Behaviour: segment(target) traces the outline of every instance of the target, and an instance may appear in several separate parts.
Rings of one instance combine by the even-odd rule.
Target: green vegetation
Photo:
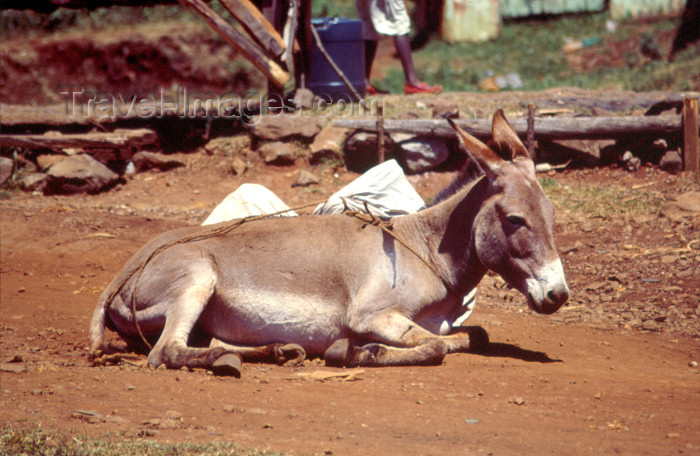
[[[89,437],[77,436],[69,437],[61,433],[41,427],[30,428],[26,427],[16,428],[9,426],[0,431],[0,456],[180,456],[280,456],[280,454],[254,449],[243,449],[231,443],[180,444],[161,443],[143,440],[132,440],[121,437],[117,439],[108,438],[101,440]]]
[[[593,89],[613,89],[643,91],[658,90],[700,90],[700,47],[691,45],[671,63],[662,59],[652,60],[640,53],[640,41],[647,40],[665,56],[679,19],[661,19],[652,23],[628,22],[619,23],[615,32],[609,32],[606,27],[608,12],[568,15],[503,22],[501,35],[497,40],[481,43],[449,44],[438,39],[432,39],[425,48],[413,54],[420,76],[432,84],[442,84],[446,91],[481,91],[478,84],[491,75],[516,73],[523,82],[522,90],[536,90],[565,86]],[[6,37],[34,35],[79,28],[99,28],[149,22],[201,21],[196,15],[177,5],[142,8],[124,7],[100,8],[89,13],[83,10],[59,9],[49,15],[7,10],[0,12],[0,27]],[[334,16],[357,17],[354,0],[323,0],[313,2],[313,17]],[[402,93],[404,80],[403,73],[397,64],[382,81],[374,81],[377,85],[394,93]],[[599,43],[567,56],[561,49],[567,40],[582,40],[599,39]],[[223,9],[217,1],[211,5],[224,14]],[[600,61],[599,65],[591,65],[592,60]]]
[[[602,218],[611,216],[639,214],[655,214],[661,209],[665,201],[662,194],[641,189],[593,184],[587,184],[580,181],[576,186],[562,185],[555,179],[548,177],[540,177],[539,181],[548,197],[558,212],[584,214],[592,218],[598,217]]]
[[[420,75],[432,84],[442,84],[447,91],[480,91],[478,83],[493,74],[518,73],[523,83],[522,90],[538,90],[560,86],[567,86],[591,89],[613,89],[642,91],[659,90],[700,90],[700,47],[693,46],[678,55],[674,63],[663,60],[651,60],[643,56],[636,41],[620,50],[621,55],[615,59],[611,47],[626,40],[633,40],[635,35],[649,36],[672,35],[678,25],[678,19],[663,19],[650,24],[620,23],[614,33],[606,31],[607,12],[595,14],[565,16],[540,19],[504,22],[500,39],[483,43],[466,43],[451,45],[435,39],[420,51],[413,54]],[[601,43],[578,52],[591,52],[598,50],[595,55],[608,65],[618,64],[617,68],[602,65],[586,73],[578,72],[561,49],[567,39],[584,40],[589,38],[601,38]],[[397,93],[401,92],[404,80],[402,71],[397,69],[390,72],[385,81],[376,81],[379,85]],[[659,45],[660,50],[664,55],[669,50]]]

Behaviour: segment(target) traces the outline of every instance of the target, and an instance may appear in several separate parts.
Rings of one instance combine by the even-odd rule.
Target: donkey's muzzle
[[[564,284],[559,284],[546,291],[545,298],[540,304],[535,306],[534,310],[539,313],[548,315],[556,312],[569,298],[569,288]]]

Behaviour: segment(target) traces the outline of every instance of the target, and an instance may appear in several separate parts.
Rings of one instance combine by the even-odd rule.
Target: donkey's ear
[[[465,147],[469,156],[474,159],[479,166],[486,173],[497,172],[503,160],[492,150],[485,144],[456,125],[451,118],[447,118],[447,120],[450,125],[456,132],[462,143]]]
[[[523,158],[532,160],[526,148],[521,141],[515,131],[506,119],[502,109],[499,109],[493,116],[492,130],[493,140],[502,156],[511,160],[518,158]]]

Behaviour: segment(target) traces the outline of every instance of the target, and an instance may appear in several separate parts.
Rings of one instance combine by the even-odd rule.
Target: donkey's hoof
[[[469,336],[469,352],[477,352],[485,350],[489,344],[489,338],[488,334],[486,330],[479,326],[470,326],[466,328],[466,331]]]
[[[211,369],[216,376],[232,376],[236,378],[241,378],[242,364],[241,358],[237,354],[231,353],[226,353],[215,360]]]
[[[339,339],[330,346],[325,352],[323,357],[327,366],[336,367],[341,367],[347,364],[350,353],[352,347],[349,339]]]
[[[278,364],[286,366],[300,366],[306,358],[306,353],[302,346],[293,343],[291,344],[280,345],[275,347],[275,356]]]

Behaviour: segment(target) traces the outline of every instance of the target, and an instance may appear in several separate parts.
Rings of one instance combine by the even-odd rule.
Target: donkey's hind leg
[[[223,347],[207,348],[196,348],[188,347],[187,343],[190,333],[215,290],[216,276],[211,264],[203,260],[207,264],[193,264],[186,276],[179,277],[176,284],[172,284],[172,288],[179,291],[167,309],[164,328],[156,344],[148,355],[148,366],[157,367],[163,363],[166,367],[176,369],[180,367],[213,369],[216,374],[232,375],[236,377],[240,377],[241,365],[240,356]]]
[[[211,342],[210,347],[222,347],[233,353],[235,353],[242,357],[243,361],[248,362],[274,362],[281,365],[288,366],[300,366],[306,358],[306,353],[302,346],[295,344],[291,344],[275,343],[257,347],[241,346],[234,346],[214,338]]]
[[[369,320],[352,328],[354,333],[358,335],[362,340],[372,340],[378,342],[361,345],[355,345],[351,339],[342,339],[333,344],[324,354],[325,362],[330,365],[355,366],[437,365],[441,363],[445,355],[449,353],[469,351],[471,345],[470,336],[468,332],[445,336],[439,336],[434,334],[397,312],[388,311],[373,317]]]

